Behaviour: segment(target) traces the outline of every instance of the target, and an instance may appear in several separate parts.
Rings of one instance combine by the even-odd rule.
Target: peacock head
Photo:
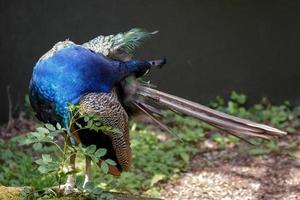
[[[133,60],[127,61],[126,63],[130,70],[130,71],[134,72],[134,73],[136,77],[140,77],[144,75],[149,71],[151,67],[157,67],[161,68],[162,66],[166,64],[166,58],[163,58],[163,59],[147,61],[143,61]]]

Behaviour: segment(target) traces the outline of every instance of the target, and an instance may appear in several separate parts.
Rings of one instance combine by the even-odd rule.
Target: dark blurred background
[[[150,30],[160,30],[159,34],[155,38],[148,40],[136,54],[138,58],[152,58],[167,57],[168,65],[162,70],[153,70],[148,78],[162,90],[203,103],[206,103],[217,95],[226,96],[233,90],[247,94],[252,102],[258,102],[262,96],[268,96],[273,103],[279,103],[285,100],[289,100],[293,103],[300,103],[300,93],[299,89],[300,77],[300,1],[247,1],[229,0],[225,1],[171,0],[144,1],[140,0],[112,0],[108,1],[100,0],[87,1],[75,0],[70,1],[66,0],[33,0],[29,1],[11,0],[0,0],[0,62],[1,66],[0,95],[0,122],[7,120],[8,106],[6,87],[10,84],[13,108],[20,108],[24,100],[33,67],[36,61],[57,42],[68,38],[77,43],[83,43],[100,34],[106,35],[126,31],[134,27],[141,27]]]

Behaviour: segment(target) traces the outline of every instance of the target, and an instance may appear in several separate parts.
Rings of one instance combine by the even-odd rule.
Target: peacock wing
[[[115,88],[109,93],[89,93],[83,96],[80,101],[79,106],[81,112],[87,113],[91,113],[95,114],[99,116],[102,123],[107,126],[112,128],[118,130],[117,132],[112,132],[110,131],[105,133],[111,140],[112,146],[117,158],[116,162],[121,166],[121,170],[127,171],[130,167],[131,163],[131,151],[129,138],[128,121],[128,116],[126,112],[122,106],[119,100]]]

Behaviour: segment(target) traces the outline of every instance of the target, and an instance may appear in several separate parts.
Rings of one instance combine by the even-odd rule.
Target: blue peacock
[[[130,170],[131,160],[131,154],[128,121],[131,111],[140,111],[150,118],[155,123],[165,131],[172,132],[159,120],[161,108],[168,109],[199,119],[219,129],[238,137],[253,136],[268,139],[286,134],[284,132],[266,125],[260,124],[216,111],[194,102],[159,91],[148,84],[138,79],[148,72],[153,67],[161,67],[166,64],[166,59],[146,61],[133,59],[133,51],[139,46],[141,41],[154,35],[157,32],[149,32],[136,28],[124,33],[106,36],[101,35],[86,43],[79,45],[69,40],[58,42],[53,48],[40,58],[34,67],[29,89],[30,103],[40,121],[54,124],[60,123],[66,126],[70,123],[68,104],[73,104],[78,106],[82,114],[94,114],[100,117],[102,124],[120,130],[121,133],[116,134],[92,130],[80,130],[71,136],[75,142],[88,146],[93,144],[98,148],[107,148],[106,158],[114,160],[118,165],[109,165],[109,173],[118,176],[123,171]],[[66,193],[70,192],[75,184],[75,176],[70,174],[64,187]],[[86,156],[86,172],[84,185],[90,181],[90,158]],[[75,156],[70,157],[70,166],[75,169]],[[74,129],[78,128],[74,123]]]

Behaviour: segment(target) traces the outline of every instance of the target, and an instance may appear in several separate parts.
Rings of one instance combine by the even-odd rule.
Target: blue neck
[[[55,52],[51,57],[41,60],[35,65],[32,77],[30,89],[31,99],[38,99],[53,105],[54,113],[62,118],[65,123],[68,121],[68,110],[67,105],[68,103],[77,104],[79,101],[81,96],[87,93],[96,92],[110,92],[114,85],[131,74],[142,75],[145,71],[151,67],[150,63],[146,61],[136,61],[132,60],[127,62],[112,60],[100,54],[96,53],[77,45],[74,45]],[[56,119],[57,117],[52,117]]]

